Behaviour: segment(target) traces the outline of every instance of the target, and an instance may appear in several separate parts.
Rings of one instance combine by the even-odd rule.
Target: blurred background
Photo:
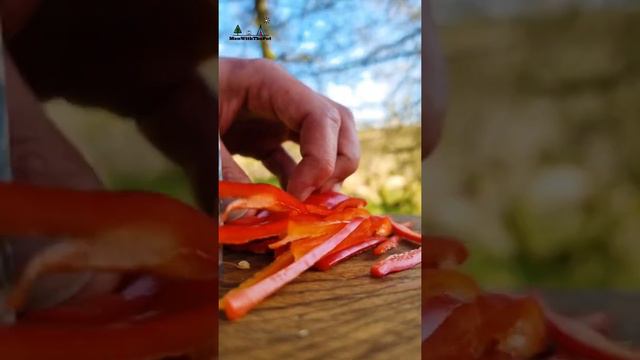
[[[636,1],[565,0],[561,1],[431,0],[448,67],[450,102],[442,143],[425,164],[425,225],[428,232],[454,235],[466,241],[473,255],[466,266],[487,287],[547,286],[631,289],[640,286],[640,103],[640,3]]]
[[[221,57],[269,58],[284,66],[289,72],[313,89],[350,108],[353,112],[360,135],[362,150],[362,158],[359,170],[344,183],[343,192],[367,199],[371,211],[398,214],[421,214],[420,114],[421,100],[421,2],[417,0],[336,1],[316,0],[299,1],[289,0],[224,0],[219,2],[219,52]],[[277,184],[277,180],[258,162],[237,156],[238,161],[254,181]],[[272,40],[256,41],[229,40],[238,25],[243,35],[257,34],[259,26]],[[299,149],[292,143],[285,147],[299,160]]]

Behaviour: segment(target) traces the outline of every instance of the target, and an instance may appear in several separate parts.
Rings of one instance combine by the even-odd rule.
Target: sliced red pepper
[[[158,290],[158,281],[150,277],[140,277],[120,292],[101,295],[81,300],[71,300],[55,307],[28,312],[21,317],[20,321],[35,322],[43,322],[83,324],[92,323],[101,324],[108,323],[117,319],[125,319],[141,313],[149,306]]]
[[[418,248],[404,253],[396,254],[390,256],[374,264],[371,269],[371,275],[375,277],[383,277],[391,273],[407,270],[415,267],[421,263],[422,249]]]
[[[306,199],[305,204],[321,207],[325,209],[332,210],[339,204],[349,199],[349,196],[339,193],[331,191],[320,193],[313,193]]]
[[[468,251],[464,244],[452,238],[438,237],[429,236],[424,242],[424,252],[425,258],[423,262],[423,267],[430,268],[453,266],[461,264],[468,258]]]
[[[371,216],[372,225],[375,230],[375,235],[387,237],[392,234],[393,229],[390,217],[384,216]]]
[[[238,199],[230,204],[225,211],[225,214],[238,209],[258,209],[267,210],[275,212],[283,212],[305,214],[307,210],[304,204],[286,192],[272,185],[266,184],[252,184],[221,181],[219,183],[219,198],[224,199],[234,198]]]
[[[281,270],[293,263],[295,259],[290,251],[286,251],[276,257],[274,261],[264,268],[257,272],[251,277],[244,281],[236,288],[229,291],[228,295],[232,292],[236,292],[240,289],[248,287],[259,282]],[[224,298],[219,300],[218,306],[220,310],[223,310],[225,306]]]
[[[268,246],[272,249],[275,249],[292,242],[301,239],[321,236],[334,233],[344,225],[344,222],[332,221],[320,221],[314,220],[310,221],[306,220],[290,219],[287,229],[286,236],[280,240]]]
[[[408,228],[413,230],[414,224],[414,222],[410,221],[405,221],[407,222],[403,222],[399,223],[399,224],[404,226]]]
[[[287,283],[291,281],[311,267],[319,260],[334,248],[358,227],[363,220],[361,219],[356,219],[346,225],[340,230],[326,241],[315,248],[293,263],[257,283],[235,291],[231,291],[221,300],[226,314],[229,319],[234,320],[243,316],[260,302],[272,294]]]
[[[324,220],[329,221],[350,221],[356,218],[368,218],[372,215],[366,210],[361,208],[349,208],[342,210],[338,211],[334,211],[329,215],[324,218]]]
[[[272,275],[293,263],[295,260],[291,252],[290,251],[286,251],[280,255],[276,257],[274,261],[266,267],[257,272],[251,277],[240,284],[238,288],[244,288],[252,285],[259,282],[268,277]]]
[[[209,279],[217,277],[217,245],[215,239],[215,222],[210,217],[180,202],[161,195],[144,193],[120,193],[93,191],[78,191],[1,183],[0,191],[0,234],[4,236],[22,237],[34,235],[60,239],[64,242],[52,246],[34,257],[27,266],[8,300],[9,305],[17,309],[21,307],[33,282],[42,274],[55,271],[70,271],[93,270],[143,272],[169,277],[193,279]]]
[[[369,238],[368,240],[354,245],[348,248],[343,249],[337,252],[332,252],[326,256],[321,259],[315,266],[318,269],[322,271],[326,271],[334,266],[339,263],[363,252],[371,248],[384,241],[386,238],[377,236]]]
[[[296,260],[300,259],[303,256],[313,249],[333,236],[333,234],[325,234],[327,235],[317,237],[313,237],[296,241],[290,244],[290,248],[293,255]]]
[[[336,253],[348,248],[355,246],[369,239],[372,235],[370,218],[365,218],[362,222],[359,227],[334,249],[332,250],[330,254]],[[291,248],[296,260],[303,256],[312,249],[328,239],[326,235],[323,237],[314,237],[297,241],[292,243]]]
[[[404,239],[408,240],[422,246],[422,235],[401,224],[391,220],[393,228],[393,233],[399,236]]]
[[[470,277],[458,271],[449,269],[423,269],[422,276],[422,293],[423,299],[427,299],[444,295],[455,298],[461,301],[467,302],[471,302],[475,300],[477,296],[481,294],[481,290],[477,283]]]
[[[63,313],[54,314],[55,322],[46,321],[41,318],[20,318],[17,324],[5,327],[0,326],[0,347],[3,358],[28,360],[51,359],[156,359],[178,356],[189,356],[194,359],[209,359],[216,353],[215,338],[217,332],[216,323],[210,320],[216,315],[215,296],[217,281],[191,281],[187,282],[165,282],[160,286],[151,303],[143,312],[131,316],[127,313],[120,313],[121,317],[111,318],[103,317],[104,322],[99,321],[99,314],[86,313],[77,318],[78,313],[70,314],[70,318],[65,318]],[[124,293],[124,297],[132,295]]]
[[[399,237],[397,236],[392,236],[384,241],[375,247],[374,252],[373,250],[374,255],[379,256],[395,248],[399,245]]]
[[[218,228],[219,240],[219,244],[230,245],[245,244],[252,241],[262,239],[273,237],[280,237],[287,233],[289,222],[288,218],[275,221],[246,226],[247,225],[223,225]]]
[[[482,314],[476,303],[462,303],[447,297],[430,300],[426,302],[426,318],[429,332],[422,342],[422,353],[434,359],[481,359],[486,347],[486,343],[478,331],[482,326]],[[432,301],[437,301],[433,309]],[[423,313],[423,321],[425,321],[425,313]]]
[[[333,211],[316,205],[309,204],[305,204],[306,209],[310,214],[322,216],[326,216],[330,215],[334,212]]]
[[[352,233],[330,252],[330,254],[336,253],[346,249],[350,248],[370,239],[374,234],[372,227],[370,218],[364,218],[356,230]]]
[[[458,299],[444,295],[432,297],[423,298],[422,311],[422,340],[424,343],[426,339],[430,338],[447,319],[452,314],[455,309],[464,304],[465,303]],[[427,353],[424,349],[423,353]]]
[[[285,218],[288,216],[282,214],[276,213],[271,213],[267,211],[258,211],[256,214],[246,215],[236,219],[226,221],[225,224],[232,225],[256,225]]]
[[[547,309],[545,313],[551,337],[556,344],[567,353],[578,357],[596,360],[636,360],[640,359],[640,351],[631,349],[627,347],[609,340],[605,336],[581,322],[558,314]]]
[[[364,199],[356,198],[350,198],[338,204],[334,209],[336,211],[341,211],[348,208],[361,208],[366,207],[367,203]]]
[[[486,352],[505,354],[518,359],[526,359],[533,358],[547,349],[547,334],[544,316],[542,309],[534,298],[528,297],[516,297],[499,294],[486,294],[478,297],[477,302],[483,317],[483,325],[480,331],[486,344]]]
[[[454,309],[444,322],[423,341],[423,352],[429,354],[435,358],[450,359],[469,359],[502,358],[527,359],[532,358],[545,350],[547,346],[545,326],[541,310],[536,301],[530,298],[514,298],[503,295],[492,294],[479,296],[473,303],[464,303]]]

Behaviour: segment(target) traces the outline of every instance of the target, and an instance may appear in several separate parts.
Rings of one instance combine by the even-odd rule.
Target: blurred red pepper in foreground
[[[613,360],[640,360],[640,352],[613,342],[597,331],[588,326],[586,322],[568,318],[557,314],[548,309],[535,297],[485,293],[480,289],[473,279],[456,269],[469,256],[465,246],[455,239],[439,237],[427,237],[423,243],[424,256],[423,269],[423,335],[422,350],[424,355],[436,359],[523,359],[546,358],[552,353],[562,359]]]
[[[8,359],[159,359],[176,356],[189,356],[193,359],[210,359],[215,353],[217,280],[217,245],[215,239],[215,222],[204,213],[164,196],[146,193],[121,193],[54,189],[15,184],[0,183],[0,235],[19,239],[30,236],[38,236],[52,240],[52,245],[34,256],[27,265],[9,294],[8,305],[19,311],[16,324],[0,327],[0,357]],[[86,299],[73,299],[52,308],[40,310],[24,310],[24,305],[34,281],[45,273],[86,270],[125,272],[134,275],[146,274],[154,276],[138,278],[117,292]]]

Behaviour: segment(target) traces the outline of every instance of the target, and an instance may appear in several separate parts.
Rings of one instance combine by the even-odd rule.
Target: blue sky
[[[396,116],[398,121],[413,122],[420,120],[419,114],[420,88],[420,53],[413,53],[420,48],[420,19],[409,18],[409,11],[419,9],[420,1],[407,1],[407,7],[400,7],[392,1],[302,1],[280,0],[268,2],[272,41],[270,47],[290,72],[314,89],[351,108],[359,124],[381,124],[394,118],[391,108],[407,109],[411,106],[414,110],[411,116]],[[220,2],[220,35],[219,50],[221,56],[252,58],[262,57],[259,41],[230,41],[229,37],[238,24],[244,33],[249,29],[254,35],[258,29],[253,8],[254,1],[229,0]],[[386,60],[355,67],[347,71],[337,71],[339,67],[373,59]],[[295,61],[306,55],[314,57],[312,63]],[[394,60],[393,55],[398,52],[407,54]],[[376,49],[378,58],[366,57]],[[393,44],[393,50],[380,46],[388,43]],[[332,4],[326,9],[326,3]]]

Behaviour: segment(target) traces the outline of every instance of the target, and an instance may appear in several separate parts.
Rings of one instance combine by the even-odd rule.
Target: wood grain
[[[420,359],[420,321],[421,273],[419,268],[391,275],[383,279],[374,279],[369,274],[370,267],[377,258],[369,251],[336,266],[328,272],[308,271],[273,295],[242,319],[231,323],[220,313],[219,332],[220,360],[251,359],[292,359],[296,360],[333,359],[401,359],[405,360]],[[220,283],[220,294],[222,295],[271,261],[269,256],[235,253],[227,251],[224,255],[224,274]],[[240,270],[232,265],[241,260],[248,260],[253,267],[249,270]],[[411,245],[404,244],[398,251],[412,249]],[[414,218],[417,228],[421,221]]]

